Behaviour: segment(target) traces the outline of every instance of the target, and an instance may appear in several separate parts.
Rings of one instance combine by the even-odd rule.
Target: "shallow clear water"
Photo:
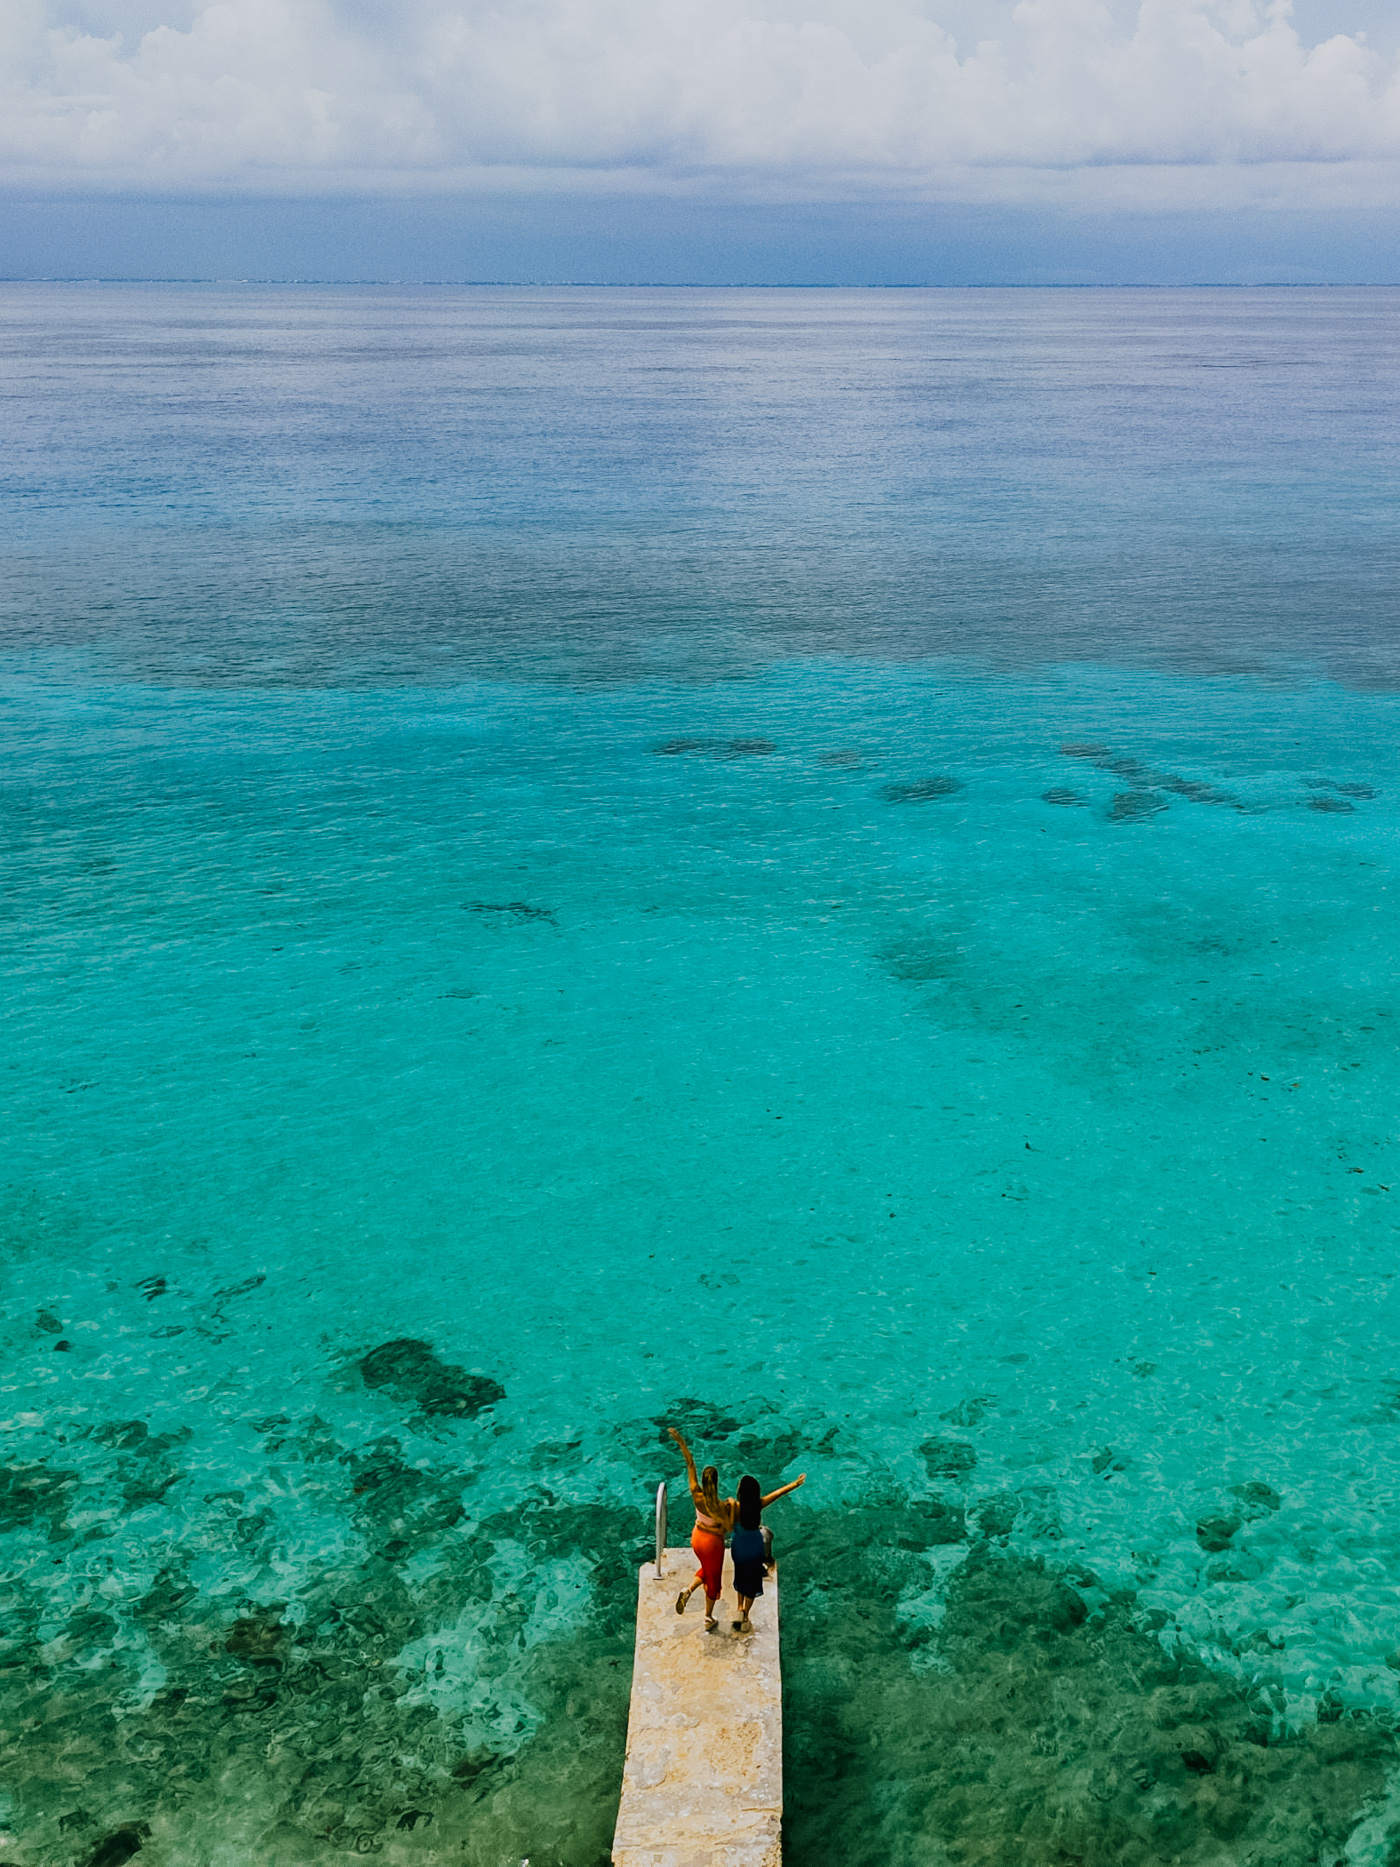
[[[784,1561],[790,1863],[1388,1861],[1400,1608],[1395,1014],[1397,304],[1389,292],[814,293],[5,287],[4,865],[6,1605],[1,1753],[7,1859],[33,1863],[393,1861],[596,1867],[606,1857],[620,1776],[635,1569],[676,1419],[724,1470],[809,1481],[772,1515]]]

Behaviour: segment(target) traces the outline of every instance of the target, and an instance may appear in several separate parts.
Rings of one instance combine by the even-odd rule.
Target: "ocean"
[[[671,1423],[723,1474],[807,1483],[770,1512],[784,1584],[787,1867],[1312,1867],[1400,1860],[1400,1361],[1395,832],[1400,796],[1400,298],[1391,290],[807,291],[6,284],[0,290],[3,387],[4,1289],[0,1830],[21,1867],[280,1867],[376,1855],[392,1866],[603,1867],[620,1789],[636,1584],[661,1479],[682,1539],[691,1517]]]

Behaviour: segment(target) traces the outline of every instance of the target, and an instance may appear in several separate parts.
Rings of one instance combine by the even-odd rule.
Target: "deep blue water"
[[[5,1860],[79,1864],[385,1861],[598,1867],[617,1806],[635,1576],[658,1478],[685,1494],[664,1426],[682,1422],[725,1475],[809,1481],[772,1514],[784,1571],[789,1864],[1389,1862],[1400,1617],[1396,888],[1400,299],[1387,290],[1074,292],[528,291],[4,286],[3,784],[5,1609],[0,1734]]]

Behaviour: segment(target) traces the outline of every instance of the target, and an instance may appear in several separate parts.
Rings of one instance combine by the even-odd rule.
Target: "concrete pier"
[[[666,1550],[662,1578],[650,1562],[640,1571],[637,1628],[622,1797],[613,1846],[613,1867],[781,1867],[782,1717],[776,1568],[753,1610],[754,1633],[742,1636],[731,1629],[737,1614],[730,1561],[726,1553],[718,1632],[705,1634],[703,1594],[697,1590],[682,1617],[675,1612],[676,1594],[695,1576],[696,1560],[688,1548]]]

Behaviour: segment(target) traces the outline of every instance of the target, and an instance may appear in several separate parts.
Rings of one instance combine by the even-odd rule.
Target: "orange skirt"
[[[725,1544],[724,1538],[716,1533],[704,1531],[697,1526],[692,1532],[691,1547],[697,1557],[699,1565],[699,1578],[702,1582],[706,1598],[713,1600],[722,1594],[722,1579]]]

